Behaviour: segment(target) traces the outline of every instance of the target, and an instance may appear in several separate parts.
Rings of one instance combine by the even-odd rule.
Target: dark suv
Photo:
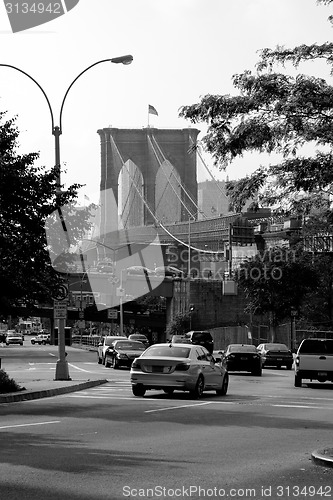
[[[200,345],[204,347],[212,354],[214,349],[214,342],[212,336],[209,331],[203,331],[199,330],[201,331],[191,331],[186,333],[182,336],[184,340],[175,339],[176,342],[180,342],[184,343],[186,342],[197,345]]]

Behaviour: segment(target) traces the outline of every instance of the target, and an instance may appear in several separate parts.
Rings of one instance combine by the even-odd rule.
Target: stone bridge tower
[[[142,196],[148,203],[150,210],[143,206],[141,220],[129,225],[136,226],[149,225],[155,222],[152,213],[161,221],[165,217],[159,217],[159,212],[169,214],[169,222],[187,221],[190,213],[197,214],[197,164],[195,152],[190,151],[196,142],[199,130],[190,128],[184,129],[158,129],[150,127],[141,129],[129,129],[105,128],[98,130],[101,143],[101,234],[109,232],[110,222],[114,231],[116,220],[111,221],[115,207],[108,206],[103,197],[103,193],[111,189],[117,206],[121,200],[119,186],[121,170],[130,164],[140,178]],[[170,199],[173,195],[172,205],[173,209],[172,213],[165,207],[166,199]],[[132,212],[137,212],[133,206],[132,199]],[[170,185],[173,178],[173,182],[172,193]],[[166,195],[167,188],[171,192]],[[128,185],[132,183],[130,179]],[[127,187],[123,186],[123,190]]]

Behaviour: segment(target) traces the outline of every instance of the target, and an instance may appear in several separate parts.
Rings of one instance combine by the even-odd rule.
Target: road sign
[[[56,301],[55,299],[54,304],[54,319],[66,319],[67,317],[67,302],[65,301]]]
[[[57,292],[55,292],[54,299],[56,301],[62,301],[67,298],[68,294],[68,285],[66,284],[61,284],[59,287]]]
[[[115,309],[109,309],[108,312],[108,319],[117,319],[118,313],[119,312]]]

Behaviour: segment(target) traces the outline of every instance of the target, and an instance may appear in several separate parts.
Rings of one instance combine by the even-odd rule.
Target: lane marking
[[[68,363],[69,366],[83,372],[90,373],[91,373],[91,372],[82,368],[78,367],[75,365]]]
[[[0,429],[4,429],[22,427],[35,426],[42,425],[46,425],[51,424],[60,423],[60,421],[50,421],[48,422],[29,423],[23,424],[18,424],[5,426],[1,426]]]
[[[163,411],[176,409],[183,408],[193,407],[207,405],[211,404],[213,402],[202,402],[204,403],[199,403],[188,405],[183,405],[171,407],[157,409],[149,410],[144,411],[144,413],[158,412]]]
[[[269,405],[275,407],[291,408],[295,408],[312,409],[320,409],[329,410],[333,410],[333,408],[327,406],[327,407],[314,406],[300,405],[296,405],[278,404],[272,404],[274,405]]]

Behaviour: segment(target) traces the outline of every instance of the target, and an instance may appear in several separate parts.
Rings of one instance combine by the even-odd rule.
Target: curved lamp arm
[[[80,73],[72,82],[69,86],[65,94],[62,102],[60,112],[59,121],[60,135],[62,132],[62,114],[65,101],[70,90],[76,81],[86,72],[93,67],[97,65],[105,62],[109,62],[119,64],[119,63],[127,65],[130,64],[133,60],[133,56],[131,55],[124,55],[126,56],[121,56],[116,58],[112,58],[101,60],[89,66]]]
[[[12,65],[4,64],[0,64],[0,66],[4,67],[8,67],[14,69],[18,71],[26,76],[36,84],[42,92],[47,102],[51,116],[52,129],[52,133],[53,135],[54,127],[54,118],[52,108],[49,100],[44,90],[38,82],[30,75],[24,71]]]

